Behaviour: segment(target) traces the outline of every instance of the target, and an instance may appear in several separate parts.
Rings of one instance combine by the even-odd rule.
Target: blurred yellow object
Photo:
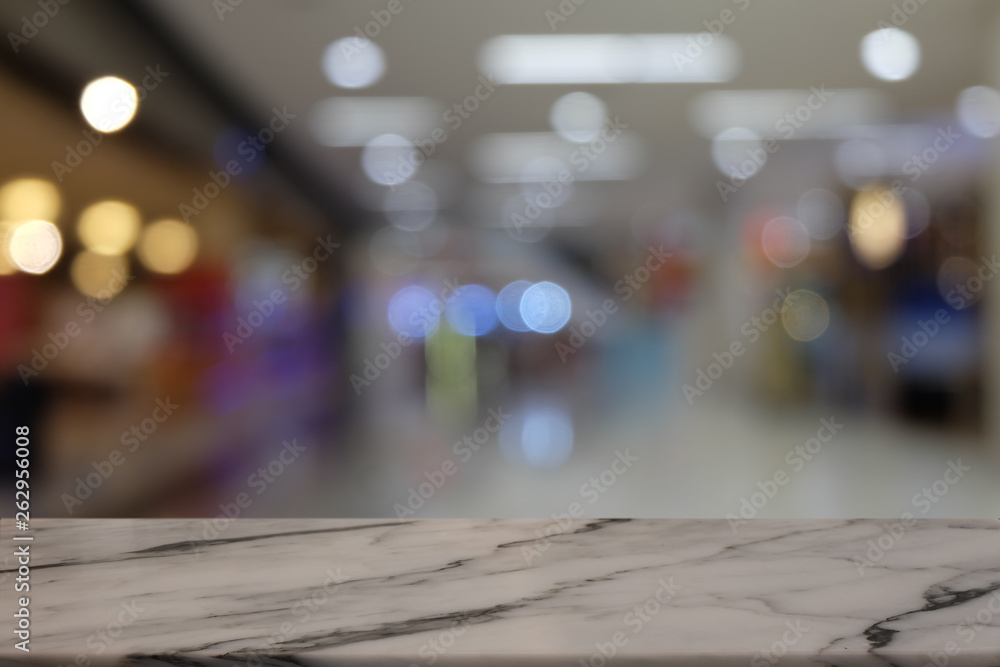
[[[82,251],[74,258],[70,270],[70,275],[73,283],[82,294],[96,298],[109,299],[121,291],[124,287],[128,278],[128,260],[122,256],[111,256],[98,254],[90,251]]]
[[[82,212],[77,224],[77,232],[81,241],[88,250],[101,255],[120,255],[126,253],[135,243],[138,237],[141,220],[139,212],[135,207],[120,201],[109,200],[93,204]]]
[[[198,242],[197,234],[191,226],[180,221],[171,219],[164,219],[151,224],[144,229],[137,249],[140,260],[150,270],[158,273],[173,274],[182,272],[192,264],[197,254]]]
[[[899,258],[904,247],[906,219],[905,210],[902,198],[891,189],[884,186],[874,186],[858,192],[852,202],[849,219],[848,234],[854,254],[861,263],[870,269],[879,269],[889,266]]]
[[[28,220],[42,220],[55,222],[60,209],[60,195],[56,185],[46,180],[35,178],[21,178],[10,181],[0,189],[0,220],[15,222],[20,222]]]

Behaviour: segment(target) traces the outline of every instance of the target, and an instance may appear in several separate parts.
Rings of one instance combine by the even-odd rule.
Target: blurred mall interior
[[[579,507],[584,517],[999,517],[1000,505],[1000,291],[990,283],[999,265],[1000,4],[989,0],[714,0],[669,3],[650,0],[367,0],[349,3],[314,0],[9,0],[0,4],[0,305],[2,501],[13,497],[15,428],[30,427],[32,512],[37,516],[114,517],[236,516],[545,517]]]

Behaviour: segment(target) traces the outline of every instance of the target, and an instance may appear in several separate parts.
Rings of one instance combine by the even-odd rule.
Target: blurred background
[[[0,279],[4,498],[13,498],[14,427],[31,427],[31,499],[34,516],[602,516],[683,517],[1000,516],[1000,291],[996,290],[1000,111],[1000,6],[988,0],[718,1],[666,3],[635,0],[274,2],[259,0],[12,0],[0,4]]]

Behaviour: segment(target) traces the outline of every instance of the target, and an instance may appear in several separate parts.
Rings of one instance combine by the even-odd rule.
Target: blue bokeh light
[[[529,281],[519,280],[511,283],[504,287],[497,296],[496,309],[501,323],[507,328],[513,331],[522,332],[530,331],[530,327],[525,323],[520,311],[520,305],[524,292],[533,285]]]
[[[481,285],[471,284],[460,287],[455,291],[453,301],[446,306],[445,315],[452,328],[458,333],[469,336],[479,336],[487,334],[497,326],[498,320],[496,305],[496,294],[488,288]]]
[[[414,338],[422,338],[431,333],[436,329],[440,318],[442,303],[429,289],[415,285],[411,285],[398,290],[390,300],[388,307],[388,319],[391,326],[397,333]]]
[[[524,292],[520,304],[520,313],[524,322],[531,330],[545,334],[557,332],[567,324],[572,313],[572,306],[570,297],[567,291],[555,283],[549,282],[541,282],[531,286]]]

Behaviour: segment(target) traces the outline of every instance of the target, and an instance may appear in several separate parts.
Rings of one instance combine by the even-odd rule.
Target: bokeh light
[[[115,76],[106,76],[94,80],[85,87],[80,98],[80,108],[86,120],[94,129],[107,133],[120,130],[130,123],[136,113],[139,101],[136,88],[126,81]]]
[[[496,294],[485,286],[474,284],[460,286],[455,292],[453,300],[446,306],[445,315],[453,330],[465,336],[479,336],[487,334],[497,326],[498,318],[496,306]]]
[[[524,292],[533,284],[525,280],[518,280],[507,285],[499,292],[496,302],[497,313],[501,323],[510,330],[518,332],[525,332],[530,330],[521,315],[520,306]]]
[[[968,133],[980,138],[991,138],[1000,133],[1000,91],[986,86],[974,86],[961,91],[957,101],[956,110],[960,124]]]
[[[177,220],[166,219],[153,222],[143,230],[138,247],[138,256],[145,267],[157,273],[172,274],[183,272],[192,264],[197,254],[198,246],[197,234],[191,226]]]
[[[375,42],[354,37],[345,37],[335,41],[326,48],[322,60],[323,71],[330,82],[339,87],[354,89],[364,88],[370,86],[380,79],[385,70],[385,58],[382,50]]]
[[[597,137],[601,130],[607,116],[607,111],[605,105],[598,97],[586,92],[573,92],[560,97],[553,105],[550,111],[550,121],[553,127],[560,136],[569,141],[581,143],[590,141]]]
[[[800,289],[791,293],[786,300],[785,308],[782,312],[782,324],[788,335],[795,340],[806,342],[814,340],[822,334],[828,327],[830,320],[829,306],[824,298],[811,290]]]
[[[437,328],[444,303],[429,290],[417,285],[409,285],[397,291],[391,298],[388,305],[387,315],[390,326],[399,334],[413,338],[422,338],[431,333]]]
[[[61,256],[63,246],[61,234],[56,226],[50,222],[41,220],[33,220],[16,224],[8,234],[9,238],[6,244],[6,249],[13,264],[23,272],[34,274],[43,274],[52,268]]]
[[[104,299],[108,299],[119,293],[125,287],[126,281],[122,278],[128,274],[128,261],[126,257],[100,254],[89,251],[82,251],[74,258],[70,268],[70,277],[75,287],[84,295]]]
[[[866,35],[861,42],[861,59],[868,72],[882,80],[897,81],[909,78],[919,67],[921,54],[919,42],[913,35],[898,28],[881,28]]]
[[[8,247],[9,237],[9,232],[18,224],[10,221],[0,221],[0,276],[15,274],[18,270],[17,266],[10,259]]]
[[[129,251],[138,238],[141,221],[140,213],[134,206],[120,201],[109,200],[92,204],[81,213],[77,225],[77,232],[80,240],[87,249],[100,255],[119,255]]]
[[[893,263],[901,254],[905,243],[906,213],[902,200],[887,187],[877,186],[858,192],[853,200],[850,211],[848,232],[853,252],[859,261],[868,268],[875,269],[883,268]]]
[[[712,142],[712,155],[713,161],[719,171],[728,176],[738,178],[749,178],[755,175],[766,162],[768,154],[764,149],[761,137],[755,132],[749,129],[741,127],[732,127],[721,132],[715,136]]]
[[[790,268],[799,264],[808,256],[811,246],[810,235],[804,224],[793,218],[785,216],[770,220],[764,227],[761,234],[761,246],[768,259],[776,266],[783,268]]]
[[[61,204],[59,191],[55,185],[47,180],[35,178],[21,178],[10,181],[0,189],[0,220],[19,222],[27,220],[44,220],[56,223]]]
[[[548,334],[557,332],[567,324],[572,314],[572,306],[570,297],[567,291],[557,284],[550,282],[539,282],[525,290],[521,300],[520,309],[521,316],[526,326],[539,333]]]
[[[432,223],[437,216],[438,208],[438,199],[434,190],[426,184],[414,181],[410,181],[386,192],[383,202],[383,209],[386,215],[394,226],[402,230],[413,231],[424,229]]]
[[[524,465],[545,469],[554,469],[563,465],[572,453],[574,442],[574,434],[572,422],[569,413],[561,406],[544,402],[540,404],[527,404],[511,419],[505,421],[498,436],[501,453],[508,462],[517,465]]]
[[[415,174],[419,165],[413,163],[416,156],[422,156],[408,139],[396,134],[382,134],[369,141],[362,150],[361,159],[361,166],[366,176],[372,181],[380,185],[393,186],[406,182]]]
[[[950,306],[960,310],[964,309],[978,302],[982,298],[984,283],[978,274],[979,268],[976,263],[967,257],[953,256],[944,260],[938,270],[936,278],[937,286],[940,295]]]

